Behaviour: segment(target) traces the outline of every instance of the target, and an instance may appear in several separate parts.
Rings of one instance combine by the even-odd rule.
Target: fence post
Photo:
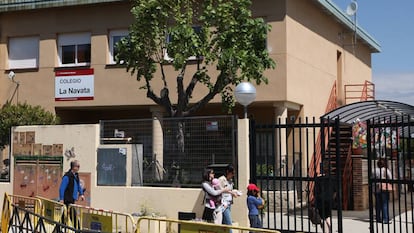
[[[249,147],[250,149],[249,140],[249,119],[238,119],[237,124],[237,147],[238,169],[237,173],[238,181],[238,189],[244,193],[246,193],[246,189],[249,181],[250,175],[250,154]],[[233,218],[238,221],[240,226],[248,226],[249,224],[248,218],[246,210],[246,201],[243,194],[240,198],[236,198],[232,210]]]
[[[334,129],[337,133],[335,135],[335,146],[336,144],[335,153],[337,167],[336,176],[337,183],[333,185],[337,185],[338,188],[337,193],[338,199],[336,200],[338,209],[337,208],[338,222],[338,232],[343,232],[342,213],[342,206],[343,202],[342,191],[342,174],[343,174],[341,162],[340,145],[341,144],[340,137],[340,123],[339,118],[335,118],[335,125]]]

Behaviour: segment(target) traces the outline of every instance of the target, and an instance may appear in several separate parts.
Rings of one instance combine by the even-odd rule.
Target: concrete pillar
[[[158,181],[162,180],[163,178],[164,173],[163,158],[163,132],[162,127],[163,109],[159,107],[151,107],[150,110],[152,113],[152,119],[153,119],[152,123],[153,141],[152,139],[153,145],[152,144],[153,150],[153,165],[154,178]]]
[[[369,208],[369,197],[368,174],[368,160],[363,158],[363,156],[357,155],[353,155],[352,160],[352,172],[353,180],[352,184],[353,186],[352,193],[354,201],[353,206],[354,210],[365,210]]]
[[[238,166],[237,176],[238,178],[238,189],[244,194],[234,200],[234,204],[232,208],[233,221],[239,222],[239,226],[249,226],[248,213],[246,203],[246,199],[247,187],[249,182],[250,174],[250,164],[249,127],[249,119],[238,119]]]

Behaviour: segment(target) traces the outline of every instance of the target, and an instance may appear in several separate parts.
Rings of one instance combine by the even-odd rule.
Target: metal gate
[[[321,167],[325,165],[325,175],[329,177],[330,187],[334,187],[336,195],[330,201],[329,206],[332,210],[330,231],[342,233],[342,185],[342,176],[345,163],[342,154],[348,152],[351,137],[349,129],[343,129],[338,121],[330,121],[316,122],[315,118],[311,119],[306,118],[303,123],[300,118],[297,122],[282,121],[269,124],[257,124],[251,120],[250,139],[251,150],[250,155],[251,163],[250,170],[251,178],[250,182],[255,182],[261,189],[262,195],[268,204],[262,214],[263,228],[274,229],[284,232],[328,232],[321,227],[325,222],[321,224],[314,224],[309,220],[308,207],[314,203],[315,197],[319,194],[314,192],[315,180],[321,172]],[[348,145],[342,146],[342,141]]]
[[[409,115],[399,117],[373,118],[367,121],[367,141],[372,143],[367,143],[368,157],[368,165],[369,177],[370,197],[369,202],[370,232],[413,232],[413,224],[414,220],[412,212],[414,200],[413,194],[414,188],[414,156],[413,152],[414,144],[414,123]],[[381,188],[391,183],[392,190],[388,191]],[[388,176],[386,171],[385,168],[388,168]]]

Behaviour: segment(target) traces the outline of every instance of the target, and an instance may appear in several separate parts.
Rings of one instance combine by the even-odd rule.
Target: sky
[[[381,46],[381,53],[372,53],[372,78],[375,85],[375,99],[380,100],[384,100],[395,101],[409,104],[414,106],[414,12],[414,0],[356,0],[358,7],[356,17],[357,25],[363,29],[377,41]],[[331,0],[344,12],[352,0]]]

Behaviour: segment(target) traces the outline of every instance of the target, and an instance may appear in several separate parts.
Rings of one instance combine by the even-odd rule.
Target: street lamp
[[[255,100],[256,96],[256,90],[254,86],[249,82],[242,82],[238,84],[235,89],[235,97],[238,103],[239,103],[244,106],[244,118],[247,118],[247,106]]]

